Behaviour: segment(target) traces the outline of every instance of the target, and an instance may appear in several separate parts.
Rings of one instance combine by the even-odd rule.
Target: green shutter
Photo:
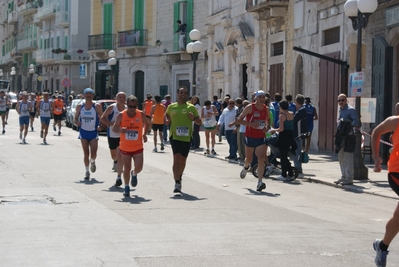
[[[40,49],[43,49],[43,40],[41,36],[40,41]]]
[[[28,54],[23,54],[23,67],[28,67]]]
[[[187,25],[186,32],[187,40],[189,37],[189,33],[193,28],[193,0],[187,0],[187,19],[186,23]]]
[[[175,2],[174,5],[174,11],[173,28],[175,33],[178,29],[178,26],[176,22],[176,21],[180,19],[180,2]],[[177,34],[173,34],[174,40],[174,45],[173,47],[174,51],[179,51],[179,35]]]
[[[113,21],[113,5],[112,3],[108,3],[103,5],[103,24],[104,44],[104,49],[113,49],[112,45]]]
[[[60,48],[60,36],[57,36],[56,41],[56,47],[59,48]]]
[[[64,49],[68,49],[68,36],[65,36],[64,39]]]
[[[5,56],[5,45],[2,45],[2,56]]]
[[[135,0],[134,13],[134,29],[139,30],[145,29],[144,28],[144,0]]]

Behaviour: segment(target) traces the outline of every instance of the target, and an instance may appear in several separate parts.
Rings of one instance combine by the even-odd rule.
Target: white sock
[[[89,170],[89,166],[85,166],[86,172],[90,171]]]

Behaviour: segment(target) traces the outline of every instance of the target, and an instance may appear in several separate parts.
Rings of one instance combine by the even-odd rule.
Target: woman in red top
[[[375,163],[374,170],[376,172],[380,172],[382,160],[379,155],[380,139],[381,135],[390,132],[394,132],[392,136],[392,141],[394,146],[388,162],[388,179],[390,186],[399,197],[399,116],[391,116],[377,126],[372,133],[372,146],[373,158]],[[389,252],[388,247],[399,231],[399,203],[397,206],[392,217],[386,225],[386,231],[383,239],[376,239],[373,244],[374,249],[376,252],[375,262],[377,266],[386,266],[386,259]]]

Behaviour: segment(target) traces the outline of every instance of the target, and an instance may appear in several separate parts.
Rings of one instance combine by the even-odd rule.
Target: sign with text
[[[361,112],[360,110],[362,124],[363,123],[375,123],[376,121],[376,98],[361,98]],[[348,98],[348,104],[353,107],[355,108],[356,97],[353,98]]]
[[[97,63],[97,70],[111,70],[111,67],[107,64],[109,63]]]
[[[364,72],[358,72],[350,74],[349,81],[348,96],[351,97],[358,97],[362,96],[363,87],[364,83]]]

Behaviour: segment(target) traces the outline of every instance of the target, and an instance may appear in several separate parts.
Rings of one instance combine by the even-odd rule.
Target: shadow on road
[[[112,186],[107,189],[109,190],[103,190],[101,191],[108,192],[123,192],[124,190],[124,188],[115,186],[115,185]]]
[[[172,199],[179,199],[189,201],[193,201],[206,200],[206,198],[199,198],[195,196],[184,193],[180,194],[176,194],[173,196],[169,198]]]
[[[81,180],[74,183],[81,184],[91,185],[96,184],[100,184],[104,183],[103,181],[99,181],[94,178],[89,179],[91,180]]]
[[[119,200],[115,200],[115,202],[125,203],[136,204],[140,204],[146,202],[152,201],[151,199],[147,199],[140,197],[136,195],[131,195],[128,197],[123,197],[123,198]]]
[[[250,194],[253,195],[265,196],[272,197],[277,197],[281,196],[280,194],[276,194],[265,192],[259,192],[255,190],[249,188],[245,188],[243,189],[247,189]],[[248,193],[247,195],[249,195]]]

